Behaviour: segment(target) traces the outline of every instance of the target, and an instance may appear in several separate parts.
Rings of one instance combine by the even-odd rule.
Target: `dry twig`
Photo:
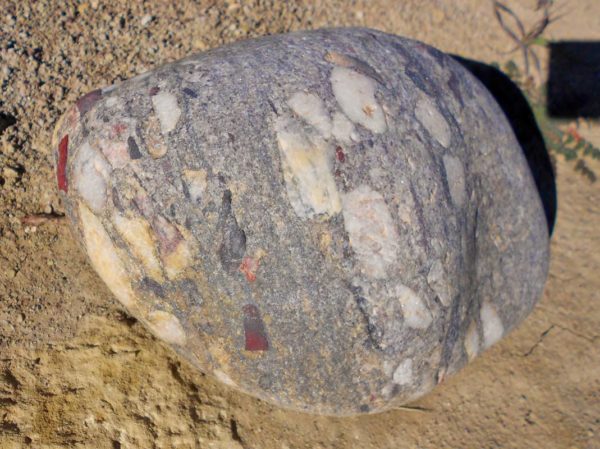
[[[20,220],[23,225],[32,226],[38,226],[54,220],[58,221],[63,220],[65,216],[54,212],[50,213],[44,213],[32,214],[23,216]]]

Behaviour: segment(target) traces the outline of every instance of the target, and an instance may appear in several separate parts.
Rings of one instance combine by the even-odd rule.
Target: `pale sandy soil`
[[[90,267],[63,220],[32,226],[21,225],[20,217],[35,213],[61,211],[51,167],[50,135],[59,114],[84,93],[194,52],[253,35],[324,26],[363,25],[416,38],[451,52],[488,62],[520,58],[504,53],[512,47],[494,19],[488,0],[442,0],[295,2],[251,1],[241,6],[234,2],[133,2],[0,0],[0,113],[17,119],[0,137],[0,448],[283,448],[539,448],[600,449],[600,183],[591,183],[573,170],[573,165],[557,157],[558,221],[552,241],[551,270],[545,293],[535,311],[517,330],[457,375],[411,406],[419,408],[356,418],[334,419],[284,411],[238,393],[197,372],[126,315]],[[548,28],[547,38],[600,40],[600,2],[596,0],[559,1],[568,14]],[[535,1],[507,2],[531,24]],[[580,130],[600,147],[600,126],[583,123]],[[600,164],[590,164],[599,174]]]

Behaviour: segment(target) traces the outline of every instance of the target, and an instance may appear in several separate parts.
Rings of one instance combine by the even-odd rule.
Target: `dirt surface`
[[[543,298],[530,317],[518,329],[468,367],[407,409],[356,418],[335,419],[285,411],[238,393],[195,371],[127,315],[94,273],[64,222],[51,214],[62,212],[51,167],[50,135],[58,116],[82,94],[191,53],[250,36],[325,26],[361,25],[416,38],[444,50],[486,62],[520,61],[518,54],[508,54],[512,43],[496,22],[488,0],[388,0],[341,2],[168,2],[77,2],[0,0],[0,449],[9,448],[313,448],[544,448],[595,449],[600,447],[600,230],[600,187],[574,171],[573,165],[557,157],[558,218],[552,242],[551,271]],[[544,36],[551,39],[600,40],[600,3],[596,0],[559,1],[566,15],[550,26]],[[535,1],[508,2],[527,24],[535,22]],[[600,126],[578,121],[579,132],[600,147]],[[22,217],[41,213],[50,214],[49,221],[22,223]],[[589,163],[600,174],[600,164]]]

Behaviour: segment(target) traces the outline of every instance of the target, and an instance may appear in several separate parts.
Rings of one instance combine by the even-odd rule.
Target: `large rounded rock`
[[[57,176],[67,211],[96,271],[128,310],[195,366],[233,387],[285,407],[319,413],[341,415],[378,411],[419,397],[507,333],[529,313],[541,292],[548,265],[548,236],[542,207],[521,150],[502,112],[487,91],[453,59],[424,44],[367,29],[339,29],[288,34],[241,42],[178,61],[117,85],[89,93],[65,114],[55,133]]]

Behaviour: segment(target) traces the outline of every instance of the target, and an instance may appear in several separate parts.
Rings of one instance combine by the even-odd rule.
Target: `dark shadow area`
[[[549,44],[550,55],[549,64],[549,73],[547,91],[547,108],[550,116],[560,118],[596,118],[600,117],[600,42],[563,41]]]
[[[15,124],[16,124],[16,118],[10,115],[3,112],[0,112],[0,136],[4,131],[5,129]]]
[[[494,97],[504,112],[521,146],[534,179],[540,197],[542,201],[550,235],[552,234],[556,217],[557,203],[557,197],[554,171],[551,162],[542,134],[538,127],[533,113],[526,98],[516,84],[511,81],[509,77],[499,70],[489,65],[453,55],[451,56],[482,82]]]

